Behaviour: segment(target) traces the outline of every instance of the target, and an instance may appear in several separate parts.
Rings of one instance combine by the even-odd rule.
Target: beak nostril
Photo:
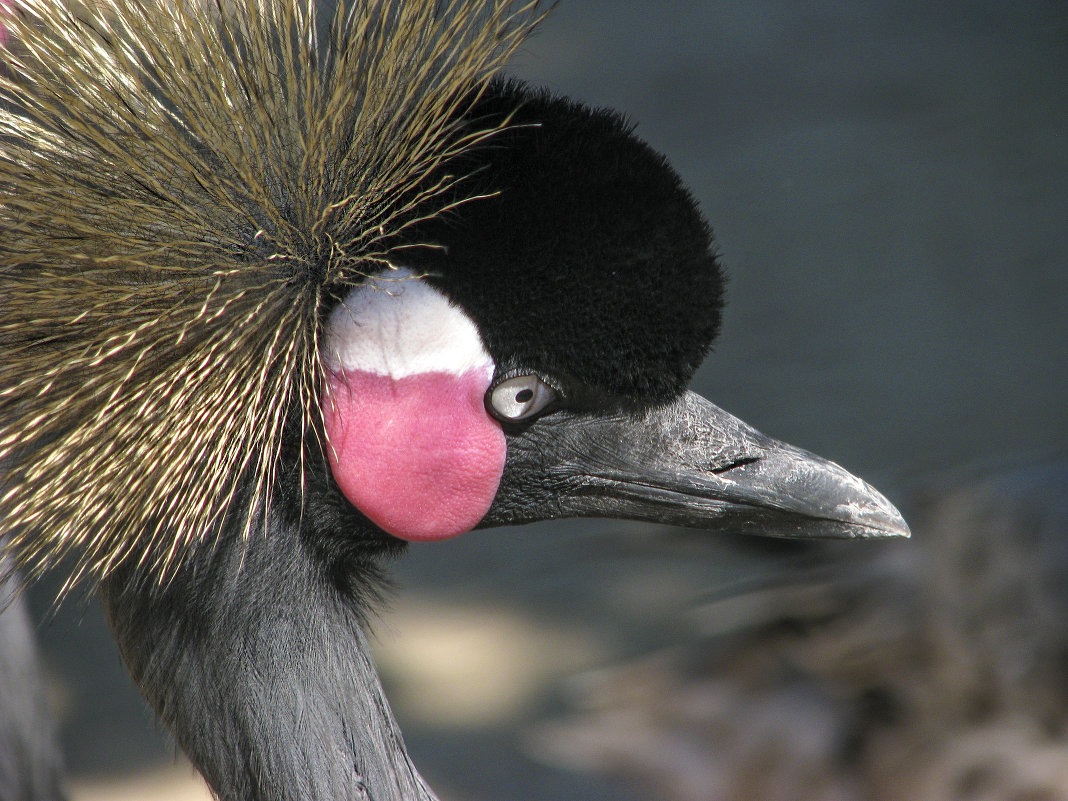
[[[717,474],[722,474],[737,468],[760,461],[760,457],[754,456],[749,457],[744,457],[735,459],[728,463],[719,467],[712,469],[710,473]]]

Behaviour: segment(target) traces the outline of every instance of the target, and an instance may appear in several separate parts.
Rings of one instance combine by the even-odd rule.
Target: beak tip
[[[850,510],[851,514],[843,515],[843,519],[848,519],[865,530],[864,536],[883,539],[896,538],[911,539],[911,530],[901,514],[893,504],[869,485],[871,496],[867,503],[862,504],[862,508]]]
[[[891,535],[906,539],[910,539],[912,534],[909,526],[902,516],[898,513],[895,521],[895,529]]]
[[[911,530],[898,509],[880,492],[867,482],[835,463],[795,447],[776,443],[785,458],[779,468],[778,474],[790,477],[780,483],[791,485],[790,497],[793,509],[822,523],[818,524],[819,536],[827,536],[826,522],[830,522],[831,537],[867,539],[911,538]]]
[[[905,521],[899,516],[897,520],[887,525],[882,525],[877,528],[872,529],[874,537],[886,539],[911,539],[911,530]]]
[[[911,539],[912,533],[910,528],[903,518],[899,514],[894,529],[889,532],[889,536],[905,539]]]

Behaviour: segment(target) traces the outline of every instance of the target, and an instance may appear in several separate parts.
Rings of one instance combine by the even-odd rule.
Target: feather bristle
[[[538,2],[462,0],[411,3],[369,0],[339,6],[329,25],[320,25],[314,1],[104,0],[88,3],[23,0],[2,13],[8,39],[0,51],[0,272],[0,509],[11,554],[32,575],[73,554],[71,584],[104,578],[119,564],[133,559],[163,580],[225,517],[236,516],[246,537],[271,501],[286,422],[295,409],[306,437],[319,429],[318,393],[323,369],[318,347],[323,305],[344,286],[396,262],[396,238],[417,219],[439,213],[466,198],[449,164],[494,131],[466,131],[458,124],[464,110],[529,32],[542,12]]]

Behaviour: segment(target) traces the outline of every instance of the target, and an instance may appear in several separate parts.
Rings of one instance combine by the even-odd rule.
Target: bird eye
[[[504,380],[492,387],[487,394],[487,409],[494,417],[503,422],[518,422],[532,420],[551,407],[558,399],[558,392],[535,375],[531,374],[518,376]]]

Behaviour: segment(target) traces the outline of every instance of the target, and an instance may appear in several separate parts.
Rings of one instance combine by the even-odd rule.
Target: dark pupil
[[[532,389],[527,388],[518,392],[515,397],[515,401],[519,403],[525,403],[531,400],[534,394]]]

